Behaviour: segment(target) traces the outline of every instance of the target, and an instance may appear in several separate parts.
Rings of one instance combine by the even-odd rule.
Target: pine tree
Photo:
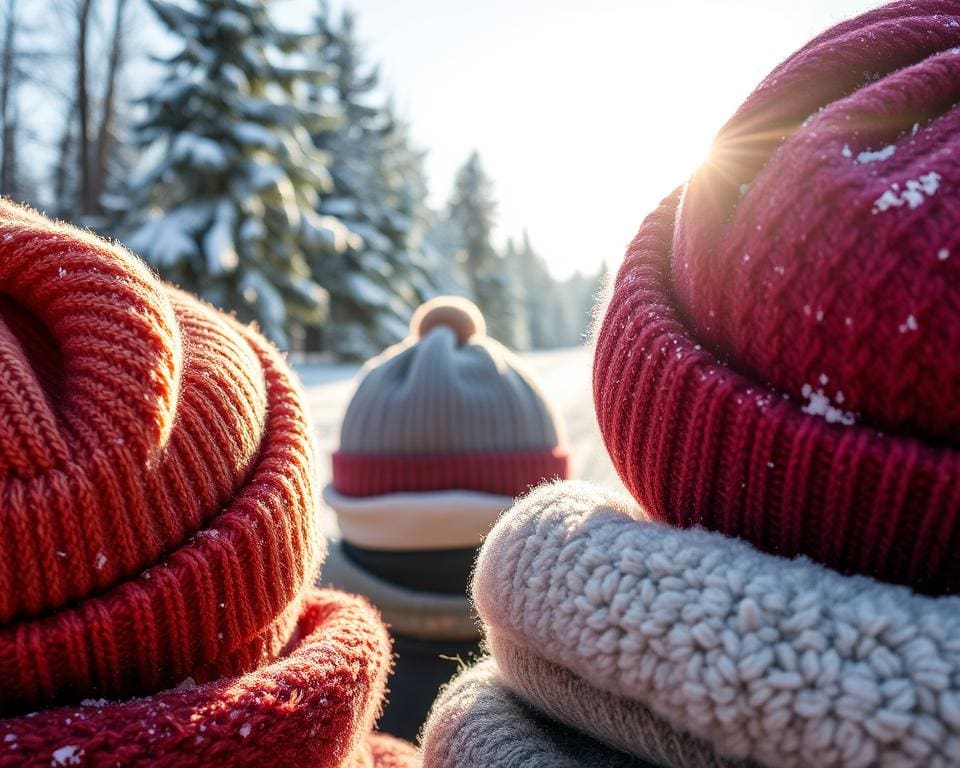
[[[550,273],[543,258],[533,249],[528,233],[524,231],[520,246],[514,248],[514,261],[518,284],[523,287],[525,315],[530,343],[534,349],[549,349],[565,345],[569,341],[568,326],[568,311],[556,282]]]
[[[518,296],[513,292],[508,266],[492,245],[492,234],[496,206],[493,199],[492,184],[482,166],[479,155],[475,150],[457,173],[453,194],[448,207],[448,216],[460,246],[461,259],[473,298],[486,317],[491,335],[507,345],[515,344],[514,327]]]
[[[292,55],[316,43],[316,35],[281,32],[269,19],[266,0],[195,0],[188,6],[162,0],[147,0],[167,31],[183,42],[178,52],[161,62],[167,71],[162,83],[145,99],[147,115],[136,131],[136,143],[154,162],[132,191],[133,206],[126,222],[126,243],[149,260],[164,277],[197,292],[219,306],[235,310],[242,320],[257,320],[268,335],[285,347],[291,325],[321,323],[326,295],[312,277],[309,262],[345,249],[351,236],[335,218],[318,214],[318,191],[330,184],[323,157],[312,143],[311,131],[320,130],[328,117],[305,102],[306,85],[322,81],[326,74],[314,66],[300,66]]]
[[[335,23],[322,2],[316,23],[319,32],[326,38],[321,61],[334,72],[331,85],[316,92],[316,99],[338,109],[342,120],[334,129],[316,133],[314,141],[331,155],[332,193],[321,200],[320,211],[340,218],[360,239],[337,258],[314,261],[314,274],[330,291],[330,318],[326,333],[326,345],[340,358],[365,359],[405,336],[412,309],[436,291],[429,275],[429,260],[422,244],[427,192],[422,169],[422,156],[411,148],[406,128],[378,98],[378,70],[364,62],[353,15],[347,12]]]

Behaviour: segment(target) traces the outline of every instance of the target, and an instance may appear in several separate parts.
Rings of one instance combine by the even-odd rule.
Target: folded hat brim
[[[472,491],[448,490],[442,491],[394,493],[360,497],[349,496],[338,491],[332,483],[323,489],[323,499],[336,513],[343,538],[354,545],[374,550],[407,551],[468,548],[478,546],[501,514],[513,504],[513,497]]]
[[[377,607],[384,622],[397,634],[422,640],[473,641],[481,637],[476,615],[467,597],[408,589],[380,578],[354,563],[343,551],[339,541],[331,541],[321,576],[321,583],[366,597]]]
[[[627,488],[652,516],[681,527],[700,526],[744,539],[763,551],[788,556],[802,554],[842,572],[864,574],[933,594],[960,593],[960,484],[960,452],[903,435],[883,434],[867,425],[841,423],[851,420],[823,402],[791,399],[714,355],[689,331],[671,290],[671,254],[680,195],[677,189],[644,222],[628,250],[598,336],[593,376],[596,413],[611,460]]]
[[[605,744],[660,766],[671,768],[742,768],[753,763],[721,757],[709,744],[674,727],[636,700],[618,696],[594,687],[589,679],[581,678],[564,667],[548,661],[533,650],[513,642],[507,634],[488,626],[486,633],[488,646],[495,659],[504,683],[533,707],[559,722]]]
[[[521,495],[544,480],[565,479],[569,472],[569,458],[564,446],[536,450],[493,452],[468,452],[425,454],[373,454],[336,451],[332,457],[333,483],[338,492],[346,496],[362,497],[396,493],[465,490],[514,497]]]
[[[107,765],[170,767],[224,765],[278,765],[317,768],[347,765],[352,754],[361,753],[379,707],[390,660],[389,639],[375,612],[363,599],[328,590],[307,593],[297,627],[297,635],[284,656],[250,673],[197,686],[190,679],[176,688],[147,697],[121,701],[85,701],[80,706],[49,709],[25,716],[0,720],[0,766]],[[390,752],[381,744],[373,752]]]
[[[459,675],[443,690],[435,703],[421,736],[424,768],[487,768],[491,766],[509,766],[513,768],[656,768],[630,755],[609,748],[528,709],[501,681],[495,660],[488,659]]]

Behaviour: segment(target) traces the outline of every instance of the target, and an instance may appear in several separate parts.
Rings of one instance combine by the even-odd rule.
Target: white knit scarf
[[[673,725],[709,742],[722,754],[785,767],[960,766],[960,598],[931,598],[862,577],[846,577],[801,558],[788,560],[761,553],[742,542],[700,530],[676,530],[647,520],[632,501],[583,483],[564,483],[538,489],[508,512],[493,529],[481,551],[474,582],[474,600],[482,620],[517,645],[530,649],[603,691],[640,702]]]

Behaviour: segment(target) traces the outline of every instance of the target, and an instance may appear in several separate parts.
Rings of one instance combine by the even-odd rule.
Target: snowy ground
[[[566,350],[531,353],[522,356],[539,377],[544,388],[564,422],[572,459],[573,477],[590,480],[614,488],[622,488],[601,441],[594,414],[590,382],[592,354],[586,347]],[[358,366],[320,364],[296,366],[304,385],[321,455],[320,462],[321,481],[325,484],[329,480],[330,454],[337,446],[341,418],[355,386]],[[331,514],[326,521],[333,531],[335,523]]]

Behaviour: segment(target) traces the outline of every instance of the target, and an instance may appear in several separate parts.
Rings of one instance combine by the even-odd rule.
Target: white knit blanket
[[[846,577],[803,559],[788,560],[760,553],[742,542],[700,530],[676,530],[647,520],[632,501],[584,483],[563,483],[534,490],[499,521],[482,547],[474,582],[474,599],[482,621],[603,690],[640,701],[675,726],[711,742],[721,753],[783,767],[960,766],[960,598],[930,598],[862,577]]]

